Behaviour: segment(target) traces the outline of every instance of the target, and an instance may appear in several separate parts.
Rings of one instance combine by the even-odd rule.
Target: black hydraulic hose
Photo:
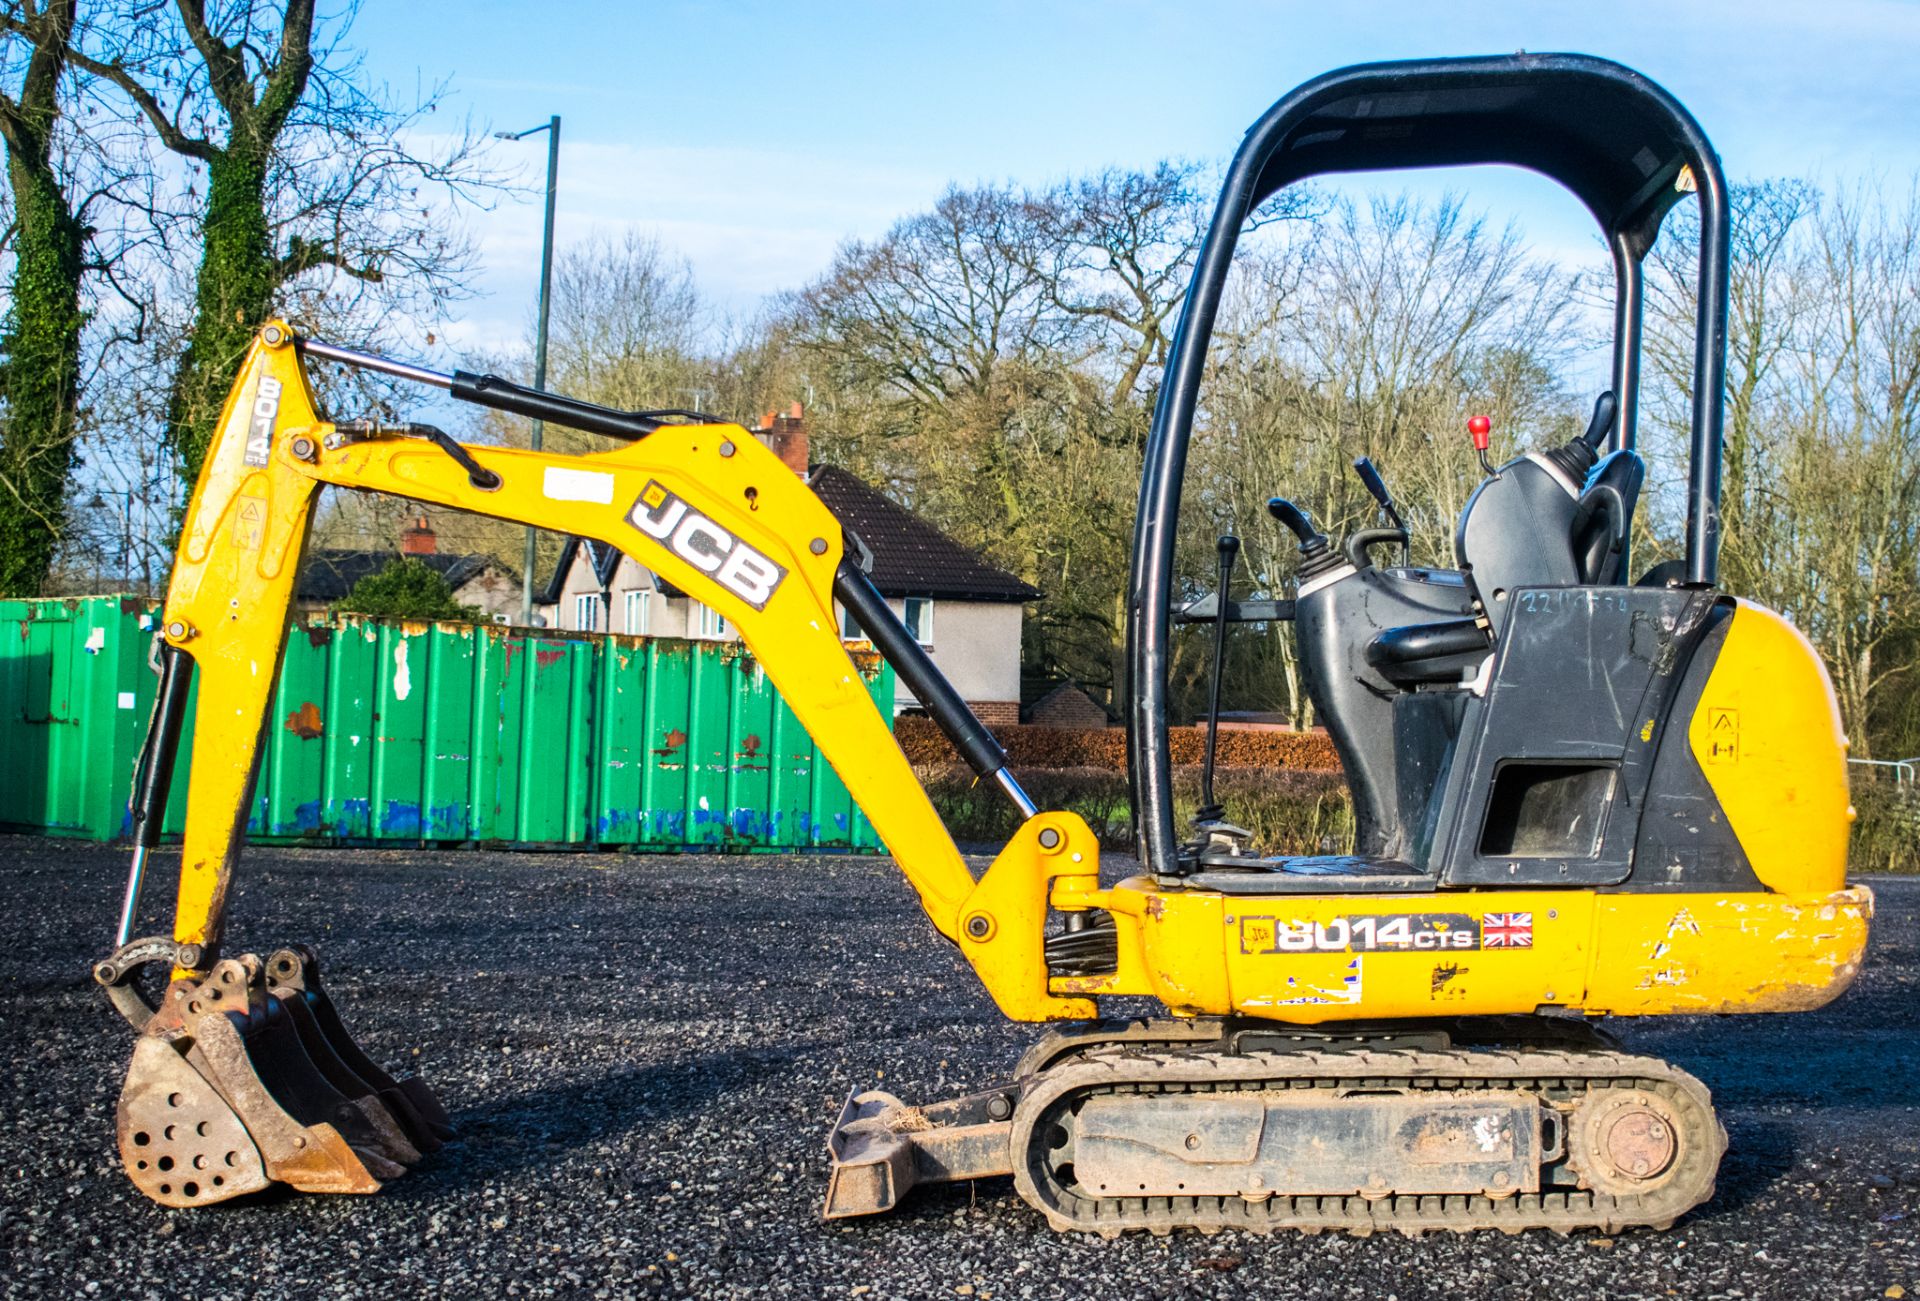
[[[1233,569],[1241,544],[1236,536],[1228,534],[1218,538],[1218,607],[1214,627],[1214,638],[1206,739],[1201,786],[1202,807],[1196,812],[1195,820],[1202,823],[1219,821],[1225,810],[1214,801],[1214,780],[1225,643],[1229,618],[1229,590]]]
[[[1006,770],[1007,756],[997,740],[972,711],[918,641],[893,612],[866,573],[853,562],[843,559],[836,572],[833,593],[922,705],[977,776],[994,781],[1028,818],[1038,810]]]

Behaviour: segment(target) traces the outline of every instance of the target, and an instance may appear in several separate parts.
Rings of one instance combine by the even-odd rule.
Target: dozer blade
[[[280,1182],[305,1192],[372,1193],[444,1140],[413,1099],[423,1096],[444,1125],[444,1115],[423,1085],[406,1091],[376,1068],[371,1080],[356,1067],[365,1057],[349,1038],[322,992],[289,984],[268,985],[269,964],[247,955],[217,963],[203,980],[177,979],[143,1027],[117,1110],[118,1141],[126,1171],[143,1193],[165,1205],[192,1206],[223,1201]],[[297,970],[279,972],[305,980],[310,954],[282,953]],[[110,960],[101,969],[126,981]]]
[[[890,1210],[917,1184],[966,1180],[1012,1174],[1010,1134],[1016,1092],[1010,1085],[923,1108],[911,1106],[880,1090],[850,1095],[828,1137],[831,1175],[822,1217],[833,1219],[875,1214]]]

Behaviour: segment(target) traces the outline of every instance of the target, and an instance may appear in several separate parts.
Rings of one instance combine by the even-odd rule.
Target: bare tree
[[[615,240],[600,234],[566,250],[555,263],[549,355],[550,384],[572,396],[626,409],[696,407],[707,398],[710,386],[706,384],[709,311],[696,287],[690,265],[651,237],[631,231]]]
[[[786,326],[816,391],[829,457],[858,470],[1048,593],[1030,625],[1028,669],[1041,676],[1072,678],[1099,690],[1114,685],[1129,527],[1139,454],[1174,318],[1206,220],[1190,166],[1168,164],[1144,173],[1113,170],[1036,192],[1008,186],[948,190],[930,211],[905,219],[878,242],[844,247],[827,274],[786,303]]]
[[[192,179],[185,196],[198,235],[192,319],[169,386],[167,428],[185,480],[192,482],[241,357],[259,323],[277,310],[311,315],[321,299],[366,305],[363,321],[457,298],[468,266],[468,248],[452,218],[454,206],[492,187],[475,133],[467,129],[429,155],[411,146],[411,132],[439,107],[439,90],[408,107],[365,85],[357,59],[342,42],[355,14],[351,5],[336,19],[319,19],[313,0],[141,0],[93,31],[73,62],[122,94],[162,147],[185,160]]]

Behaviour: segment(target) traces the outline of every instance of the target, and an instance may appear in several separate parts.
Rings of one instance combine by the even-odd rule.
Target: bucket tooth
[[[296,994],[311,1016],[313,1024],[338,1059],[353,1073],[370,1086],[400,1123],[415,1147],[427,1153],[458,1137],[450,1118],[430,1088],[417,1075],[396,1079],[372,1060],[349,1034],[322,982],[317,957],[304,945],[293,945],[272,954],[267,963],[267,977],[276,994],[290,1001]]]
[[[318,1026],[312,1012],[299,991],[278,987],[269,990],[268,1004],[274,1016],[287,1019],[292,1024],[303,1051],[329,1084],[363,1114],[369,1126],[377,1133],[382,1151],[403,1165],[417,1165],[425,1149],[413,1142],[404,1118],[380,1096],[376,1088],[341,1059]]]
[[[248,984],[248,1017],[242,1037],[257,1074],[286,1111],[308,1125],[327,1123],[339,1130],[363,1161],[383,1178],[400,1173],[407,1165],[419,1162],[420,1154],[407,1140],[386,1108],[370,1092],[359,1097],[338,1086],[322,1063],[329,1055],[323,1051],[319,1060],[309,1053],[293,1015],[256,980]],[[378,1169],[379,1162],[386,1162],[387,1170]]]

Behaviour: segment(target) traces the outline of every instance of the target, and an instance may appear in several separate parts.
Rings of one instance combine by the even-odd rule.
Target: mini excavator
[[[1847,746],[1830,682],[1810,644],[1779,615],[1715,586],[1729,235],[1727,188],[1713,148],[1681,104],[1633,70],[1585,55],[1527,55],[1359,65],[1302,84],[1253,124],[1232,163],[1186,297],[1144,459],[1129,590],[1127,722],[1137,873],[1104,882],[1098,839],[1076,815],[1036,809],[1000,749],[873,588],[854,539],[806,485],[742,428],[688,411],[617,411],[472,372],[438,373],[263,326],[245,359],[187,511],[162,619],[161,684],[135,787],[135,858],[117,949],[94,975],[138,1034],[118,1113],[119,1152],[136,1187],[172,1207],[214,1203],[279,1182],[304,1191],[371,1192],[452,1136],[446,1111],[419,1079],[394,1080],[353,1044],[306,948],[222,957],[222,916],[316,492],[329,484],[602,539],[729,619],[874,824],[927,914],[1007,1017],[1053,1026],[998,1085],[926,1106],[870,1090],[850,1096],[829,1135],[828,1218],[884,1212],[918,1184],[1002,1175],[1059,1230],[1434,1230],[1666,1226],[1710,1197],[1726,1139],[1705,1086],[1680,1068],[1621,1048],[1601,1017],[1812,1010],[1850,985],[1866,945],[1872,894],[1847,882]],[[1617,275],[1611,384],[1582,437],[1492,465],[1483,420],[1470,427],[1485,475],[1458,520],[1455,569],[1406,564],[1401,525],[1330,539],[1292,502],[1270,503],[1300,553],[1291,599],[1230,600],[1231,547],[1217,592],[1185,600],[1174,567],[1183,473],[1212,328],[1238,238],[1256,207],[1285,186],[1322,174],[1468,164],[1517,164],[1564,184],[1599,222]],[[1177,827],[1168,729],[1170,640],[1179,624],[1291,624],[1303,676],[1351,784],[1358,842],[1348,856],[1262,857],[1216,807]],[[1644,260],[1671,208],[1695,198],[1700,232],[1684,556],[1632,575],[1630,538],[1645,469],[1635,446]],[[896,668],[971,767],[1018,806],[1020,829],[977,878],[962,858],[848,659],[836,601]],[[448,391],[453,399],[604,435],[622,445],[580,457],[460,443],[430,425],[321,417],[305,367],[353,366]],[[129,935],[194,675],[200,688],[173,935]],[[1164,1016],[1101,1020],[1101,999],[1157,999]],[[1361,475],[1393,521],[1392,499],[1369,463]]]

